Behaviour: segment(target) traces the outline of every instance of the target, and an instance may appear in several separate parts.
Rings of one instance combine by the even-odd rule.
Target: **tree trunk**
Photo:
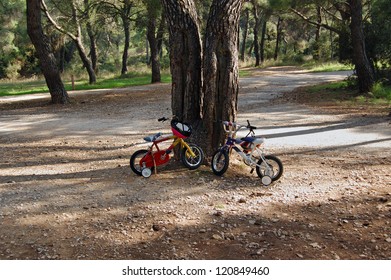
[[[152,73],[151,83],[156,83],[161,82],[160,63],[160,61],[158,45],[157,39],[155,35],[156,27],[156,19],[151,12],[149,14],[147,30],[147,37],[149,44],[151,53],[151,57]]]
[[[157,33],[157,45],[160,58],[162,57],[163,53],[163,40],[165,31],[166,23],[165,13],[163,12],[162,11],[159,27]]]
[[[235,121],[237,114],[237,102],[239,87],[238,62],[238,51],[237,44],[239,19],[242,6],[242,0],[214,0],[210,10],[206,31],[203,64],[204,92],[203,93],[203,125],[205,130],[203,150],[209,156],[223,143],[226,136],[220,120]]]
[[[316,9],[317,11],[317,21],[315,37],[315,43],[313,53],[313,57],[315,60],[319,60],[320,58],[320,42],[321,28],[322,18],[321,11],[321,7],[319,6],[318,5]]]
[[[94,84],[96,81],[96,75],[91,62],[88,57],[80,37],[77,37],[75,41],[76,46],[80,57],[83,63],[83,65],[86,69],[87,72],[89,76],[89,84]]]
[[[276,42],[274,56],[274,60],[277,60],[278,58],[279,51],[280,47],[280,43],[282,34],[282,21],[284,21],[280,18],[282,17],[278,17],[277,25],[277,29]]]
[[[202,55],[201,40],[199,32],[198,19],[195,6],[193,0],[161,0],[162,4],[164,8],[169,28],[170,40],[170,64],[172,79],[172,113],[183,121],[194,123],[200,121],[201,105],[202,73],[201,74]]]
[[[51,49],[50,43],[42,28],[41,17],[41,0],[26,0],[27,6],[27,28],[28,34],[36,50],[36,54],[40,62],[40,65],[50,92],[52,104],[64,104],[69,103],[69,98],[61,79],[60,74],[55,57]]]
[[[261,41],[260,46],[260,56],[261,62],[262,64],[265,60],[265,44],[267,28],[267,21],[266,16],[263,22],[262,29]]]
[[[353,60],[358,77],[359,89],[360,93],[367,93],[371,91],[374,83],[374,73],[370,63],[367,57],[365,43],[365,39],[363,30],[362,13],[362,5],[361,0],[349,0],[348,2],[350,6],[351,14],[351,22],[350,26],[353,50]]]
[[[125,39],[123,52],[122,59],[122,64],[121,75],[125,75],[128,71],[127,65],[128,59],[128,55],[130,44],[130,21],[127,15],[123,15],[122,18],[124,31]]]
[[[245,57],[246,44],[247,40],[248,31],[249,21],[249,9],[245,9],[245,13],[243,25],[242,43],[241,49],[240,56],[241,61],[244,61]]]
[[[98,58],[98,53],[96,43],[96,36],[94,32],[93,27],[91,16],[91,9],[89,0],[84,0],[85,8],[85,12],[87,19],[86,27],[88,36],[90,41],[90,54],[92,67],[96,75],[98,72],[98,62],[97,64]]]
[[[254,44],[253,42],[254,48],[254,53],[256,61],[255,62],[255,67],[258,67],[260,64],[259,42],[259,38],[260,24],[261,23],[260,21],[259,8],[255,0],[252,1],[253,5],[253,14],[255,22],[254,27],[253,33],[254,35]]]

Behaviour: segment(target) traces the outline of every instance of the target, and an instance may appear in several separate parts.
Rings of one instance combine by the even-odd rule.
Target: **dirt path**
[[[242,79],[239,101],[239,121],[249,120],[260,128],[258,132],[268,137],[268,149],[282,159],[285,169],[282,179],[269,187],[263,187],[255,174],[250,174],[248,168],[237,159],[233,159],[227,174],[222,178],[214,176],[209,167],[204,166],[191,173],[174,163],[160,169],[158,174],[148,179],[141,178],[131,173],[128,163],[129,156],[143,145],[142,136],[167,129],[155,120],[159,117],[170,115],[170,85],[162,85],[96,93],[92,96],[73,92],[74,103],[67,107],[47,105],[47,97],[31,101],[0,99],[0,155],[0,259],[351,259],[391,259],[391,243],[391,134],[389,118],[344,110],[331,112],[319,107],[310,107],[275,99],[283,92],[292,90],[297,86],[343,78],[347,73],[310,74],[287,68],[273,68],[256,72],[252,77]]]

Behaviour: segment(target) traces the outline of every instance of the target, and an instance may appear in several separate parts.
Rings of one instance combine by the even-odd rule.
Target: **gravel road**
[[[267,151],[276,154],[285,165],[282,178],[268,187],[263,186],[256,174],[250,174],[249,168],[232,155],[227,173],[222,177],[215,176],[207,165],[190,172],[174,162],[160,169],[148,179],[133,174],[129,167],[129,156],[144,145],[142,139],[145,135],[167,130],[166,126],[156,121],[158,117],[170,115],[170,86],[165,84],[116,90],[91,91],[89,95],[82,92],[70,92],[74,102],[67,106],[48,105],[49,95],[0,98],[0,259],[354,259],[391,259],[391,149],[390,119],[386,116],[358,113],[329,111],[317,106],[306,106],[285,100],[282,95],[300,86],[345,78],[350,73],[308,73],[287,66],[253,71],[253,76],[240,79],[239,109],[238,122],[249,120],[258,127],[258,133],[267,137]]]

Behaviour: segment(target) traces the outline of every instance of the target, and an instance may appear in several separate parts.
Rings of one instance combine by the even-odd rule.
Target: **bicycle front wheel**
[[[268,176],[274,181],[278,180],[282,175],[283,171],[283,165],[280,159],[273,155],[267,155],[265,156],[264,157],[265,161],[262,160],[262,157],[258,162],[256,167],[256,171],[258,175],[261,179],[265,176]]]
[[[212,158],[212,162],[211,164],[212,170],[215,175],[221,176],[227,171],[229,164],[229,156],[227,151],[222,149],[215,152]]]
[[[193,170],[199,168],[204,160],[204,154],[201,148],[198,146],[194,144],[188,144],[191,150],[194,154],[196,156],[192,156],[187,148],[182,149],[181,154],[181,158],[182,162],[188,169]]]

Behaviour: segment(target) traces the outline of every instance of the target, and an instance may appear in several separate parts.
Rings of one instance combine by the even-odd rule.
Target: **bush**
[[[372,90],[373,95],[375,98],[384,99],[391,101],[391,87],[387,86],[384,86],[383,82],[376,82],[373,87]]]

